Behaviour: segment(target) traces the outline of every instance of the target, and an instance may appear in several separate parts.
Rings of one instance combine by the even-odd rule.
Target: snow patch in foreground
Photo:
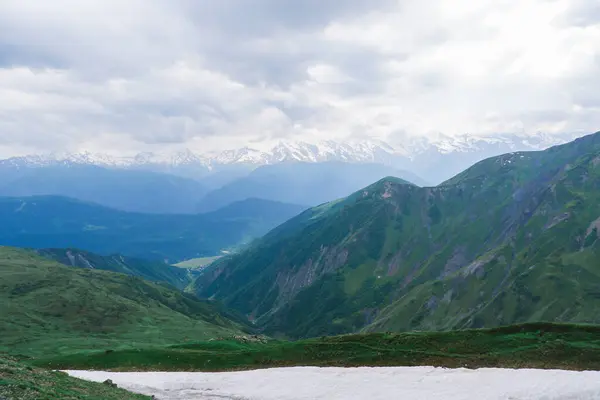
[[[328,368],[306,367],[295,367],[224,373],[150,372],[136,372],[64,371],[72,376],[98,382],[110,379],[121,387],[139,393],[156,396],[159,400],[378,400],[402,399],[423,400],[600,400],[600,372],[591,371],[577,372],[559,370],[463,369],[449,369],[429,367]]]

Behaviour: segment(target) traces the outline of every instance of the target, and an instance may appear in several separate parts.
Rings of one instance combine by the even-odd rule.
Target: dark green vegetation
[[[194,180],[156,172],[104,168],[86,165],[62,165],[38,167],[26,167],[0,162],[0,196],[22,197],[27,196],[63,196],[96,203],[104,206],[126,211],[148,213],[195,213],[195,205],[208,190],[202,184]]]
[[[192,275],[185,269],[176,267],[157,261],[150,261],[142,259],[127,257],[120,255],[102,256],[90,252],[73,249],[43,249],[36,252],[46,258],[52,259],[64,265],[80,268],[110,271],[139,277],[154,282],[163,282],[168,283],[181,290],[185,289],[192,280]]]
[[[243,326],[233,314],[226,313],[217,305],[180,292],[171,286],[152,283],[133,276],[89,269],[67,267],[28,251],[0,247],[0,351],[33,356],[97,349],[115,349],[135,346],[162,345],[220,337],[239,333]]]
[[[452,367],[558,368],[578,370],[585,369],[600,370],[600,327],[591,326],[531,324],[486,330],[470,330],[451,332],[378,333],[316,338],[293,342],[268,341],[264,342],[244,342],[229,340],[191,343],[159,349],[126,350],[72,355],[37,360],[36,364],[51,368],[135,370],[154,370],[158,371],[181,370],[216,371],[287,366],[405,366],[430,365]]]
[[[308,206],[313,206],[345,196],[354,191],[386,176],[390,175],[402,177],[418,185],[422,181],[412,174],[379,164],[355,164],[339,162],[311,163],[285,163],[263,166],[253,171],[249,174],[207,194],[199,203],[198,210],[205,211],[214,210],[226,204],[249,198],[260,198],[294,204],[302,204]]]
[[[384,179],[342,200],[310,209],[272,231],[243,252],[214,262],[195,282],[196,291],[203,296],[213,296],[245,314],[268,334],[292,337],[311,337],[360,331],[446,330],[497,326],[533,321],[551,321],[595,323],[600,321],[600,158],[600,132],[545,151],[513,153],[485,160],[437,187],[422,188],[394,179]]]
[[[218,255],[220,250],[244,244],[302,211],[304,207],[262,200],[247,200],[207,214],[189,215],[168,215],[129,213],[62,197],[26,197],[22,198],[0,198],[0,245],[33,248],[78,248],[105,255],[120,254],[135,257],[160,260],[172,263],[192,258]]]
[[[90,382],[70,377],[65,373],[34,368],[27,364],[19,362],[14,358],[0,354],[0,398],[10,400],[137,400],[150,399],[150,397],[131,393],[105,384]]]

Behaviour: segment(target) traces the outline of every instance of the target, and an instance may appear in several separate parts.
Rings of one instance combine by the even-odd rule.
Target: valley
[[[600,215],[600,132],[543,151],[511,153],[483,160],[436,187],[421,187],[398,177],[383,177],[346,196],[311,207],[288,202],[299,198],[287,189],[278,200],[258,183],[247,183],[252,190],[235,198],[233,192],[214,202],[214,210],[195,214],[168,214],[128,212],[62,196],[0,197],[0,300],[3,305],[0,311],[0,395],[26,399],[26,393],[41,393],[49,399],[58,384],[66,397],[95,390],[94,385],[51,370],[76,370],[70,374],[90,379],[110,373],[99,371],[216,372],[303,367],[414,367],[600,370],[600,325],[597,287],[600,283],[598,219]],[[305,177],[308,186],[298,185],[301,195],[336,176],[349,176],[327,194],[320,188],[315,194],[329,196],[356,177],[355,166],[328,166],[332,175],[322,175],[321,165]],[[257,169],[255,175],[275,187],[296,186],[298,181]],[[102,386],[104,399],[144,398],[112,386]],[[297,177],[307,172],[304,165],[285,166]],[[378,166],[363,179],[384,173]],[[143,393],[154,394],[161,390],[149,388]],[[79,370],[98,370],[87,375]]]
[[[182,268],[193,269],[197,269],[206,266],[219,259],[222,256],[214,256],[212,257],[204,257],[187,260],[176,264],[174,266]]]

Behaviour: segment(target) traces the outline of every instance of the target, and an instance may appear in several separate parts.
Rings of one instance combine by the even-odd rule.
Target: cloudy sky
[[[256,146],[281,139],[375,137],[396,141],[408,135],[514,132],[588,132],[600,130],[600,3],[596,0],[394,0],[52,0],[0,0],[0,156],[55,150],[88,150],[118,153],[187,147],[196,150]]]

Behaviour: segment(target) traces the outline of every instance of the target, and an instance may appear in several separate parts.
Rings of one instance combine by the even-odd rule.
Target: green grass
[[[163,348],[127,350],[110,352],[82,353],[35,360],[33,364],[50,368],[131,371],[224,371],[289,366],[409,366],[428,365],[450,367],[556,368],[574,370],[600,370],[600,326],[562,325],[538,323],[483,330],[470,330],[450,332],[382,333],[350,335],[309,339],[294,342],[280,341],[256,342],[226,340],[191,343]]]
[[[212,257],[206,257],[196,258],[188,260],[175,264],[176,267],[192,269],[196,268],[200,268],[210,264],[223,256],[214,256]]]
[[[131,393],[124,390],[100,383],[90,382],[70,377],[66,373],[35,368],[20,362],[11,357],[0,355],[0,398],[12,400],[75,400],[137,400],[150,399],[150,397]]]
[[[238,334],[243,323],[233,322],[232,318],[240,321],[238,317],[226,313],[217,305],[180,292],[170,286],[152,283],[136,277],[111,272],[68,267],[41,257],[32,252],[0,246],[0,351],[33,356],[99,349],[117,349],[135,346],[164,345],[233,335]]]

